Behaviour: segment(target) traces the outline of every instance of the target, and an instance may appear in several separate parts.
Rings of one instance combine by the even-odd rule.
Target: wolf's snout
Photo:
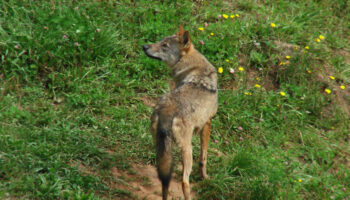
[[[143,50],[146,51],[151,47],[148,45],[143,45]]]

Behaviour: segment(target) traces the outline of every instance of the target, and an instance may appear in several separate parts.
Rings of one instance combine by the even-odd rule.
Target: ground
[[[293,1],[246,0],[228,1],[95,1],[91,0],[77,1],[20,1],[12,0],[0,2],[0,199],[152,199],[160,197],[160,186],[155,173],[155,153],[149,128],[152,110],[159,98],[169,91],[170,71],[164,64],[145,55],[142,50],[143,45],[157,41],[176,32],[180,23],[189,31],[194,45],[218,69],[223,69],[218,75],[219,99],[219,111],[213,119],[208,158],[208,180],[201,180],[198,173],[199,139],[196,135],[193,140],[195,162],[190,179],[195,199],[350,199],[350,118],[350,47],[350,6],[347,0]],[[173,199],[182,199],[180,183],[181,167],[179,153],[174,149],[175,170],[171,191]]]

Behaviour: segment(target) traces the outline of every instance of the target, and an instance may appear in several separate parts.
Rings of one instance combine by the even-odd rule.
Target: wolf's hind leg
[[[180,148],[182,153],[182,163],[183,167],[182,184],[183,191],[185,199],[186,200],[191,200],[191,196],[190,192],[191,192],[189,179],[190,173],[191,175],[193,161],[192,152],[192,137],[194,128],[189,125],[185,120],[177,118],[174,118],[173,125],[173,134],[175,141]]]
[[[208,176],[206,172],[207,156],[207,150],[210,137],[211,124],[210,119],[204,126],[200,134],[201,146],[200,163],[199,162],[200,170],[200,174],[204,179],[207,178],[208,178]]]
[[[151,126],[150,128],[153,140],[153,143],[156,147],[157,142],[156,139],[156,135],[158,123],[158,116],[157,114],[153,114],[151,117]]]

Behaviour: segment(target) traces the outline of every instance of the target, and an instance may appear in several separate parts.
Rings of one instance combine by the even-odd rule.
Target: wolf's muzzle
[[[151,47],[149,45],[143,45],[143,49],[145,52]]]
[[[144,51],[146,55],[150,57],[158,60],[163,60],[160,58],[152,55],[148,52],[148,48],[149,50],[151,46],[149,45],[143,45],[143,51]]]

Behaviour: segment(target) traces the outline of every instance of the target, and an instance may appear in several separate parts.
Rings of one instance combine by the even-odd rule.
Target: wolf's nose
[[[151,47],[148,45],[143,45],[143,50],[145,51],[149,49]]]

